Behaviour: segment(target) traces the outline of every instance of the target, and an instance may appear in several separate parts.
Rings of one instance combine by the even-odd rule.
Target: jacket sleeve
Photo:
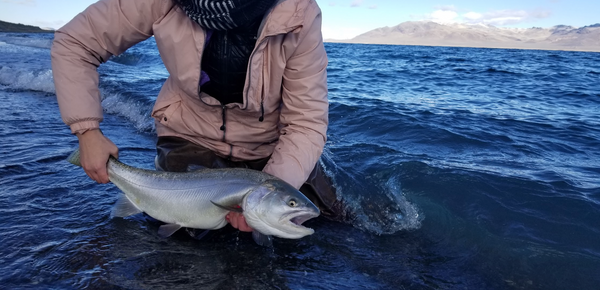
[[[102,0],[90,6],[63,27],[56,31],[51,51],[52,68],[58,102],[63,121],[71,127],[71,131],[75,133],[99,127],[99,123],[103,118],[100,93],[98,88],[99,78],[97,67],[108,60],[113,55],[118,55],[135,44],[148,38],[153,35],[153,24],[161,19],[173,6],[172,1],[158,0]]]
[[[282,96],[282,101],[280,117],[281,129],[278,143],[271,158],[263,170],[286,181],[296,188],[300,188],[307,179],[321,155],[325,144],[328,121],[327,74],[326,68],[328,63],[321,32],[321,12],[316,4],[308,8],[314,13],[307,13],[311,18],[302,28],[299,44],[293,55],[289,58],[283,75]]]

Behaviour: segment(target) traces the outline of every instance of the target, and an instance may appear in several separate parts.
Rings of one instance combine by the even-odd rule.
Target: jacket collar
[[[304,6],[302,2],[307,2],[302,0],[278,0],[268,11],[263,19],[259,28],[258,36],[261,38],[274,35],[287,33],[301,26],[302,26],[304,18]]]

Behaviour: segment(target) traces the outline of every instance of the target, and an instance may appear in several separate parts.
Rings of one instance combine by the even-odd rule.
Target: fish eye
[[[296,200],[292,199],[288,201],[288,205],[291,207],[296,207],[298,204]]]

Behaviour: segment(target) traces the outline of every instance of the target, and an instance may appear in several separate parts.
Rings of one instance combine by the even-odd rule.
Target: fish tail
[[[78,147],[74,152],[71,153],[67,159],[68,162],[77,166],[82,166],[80,160],[80,151]]]

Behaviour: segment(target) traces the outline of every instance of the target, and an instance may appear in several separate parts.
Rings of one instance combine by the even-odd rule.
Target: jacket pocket
[[[180,110],[181,104],[181,100],[177,100],[171,103],[157,104],[154,109],[152,115],[157,121],[164,125],[168,127],[171,122],[174,121],[175,113]]]

